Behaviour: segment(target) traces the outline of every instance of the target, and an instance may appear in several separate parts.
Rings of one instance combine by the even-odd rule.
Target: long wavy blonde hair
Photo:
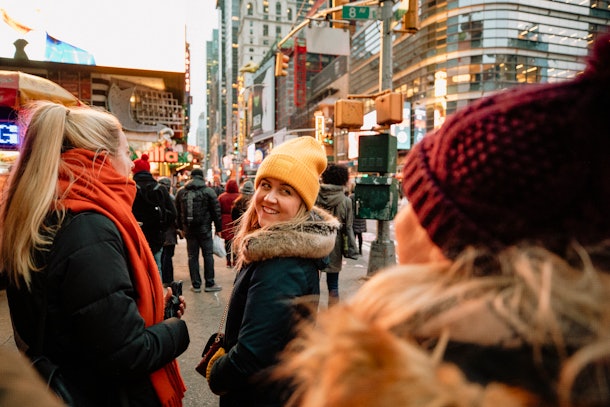
[[[473,304],[482,303],[481,310],[492,309],[495,317],[511,328],[515,338],[533,348],[532,361],[541,361],[541,347],[550,346],[558,351],[560,367],[556,397],[560,406],[601,406],[610,404],[610,395],[607,388],[610,354],[610,276],[594,266],[587,251],[576,245],[580,261],[567,261],[542,248],[532,247],[511,247],[493,262],[499,269],[491,276],[478,273],[481,258],[476,251],[468,250],[455,261],[394,267],[378,273],[349,300],[321,313],[315,323],[304,322],[296,339],[290,343],[275,374],[280,378],[291,378],[295,385],[290,405],[305,407],[321,406],[334,407],[445,407],[548,406],[550,402],[525,390],[495,383],[484,386],[469,382],[457,367],[442,361],[445,346],[459,325],[478,330],[477,321],[470,316]],[[437,339],[439,344],[431,351],[420,347],[414,338]],[[571,355],[565,350],[569,347],[579,349]],[[588,398],[583,405],[582,395]]]
[[[22,278],[29,288],[31,280],[31,273],[39,270],[34,257],[36,251],[48,250],[56,230],[45,226],[44,221],[52,211],[59,215],[60,223],[66,211],[61,207],[58,186],[59,173],[68,173],[62,161],[62,151],[72,148],[82,148],[101,154],[105,152],[115,157],[118,153],[121,126],[117,119],[108,112],[84,106],[68,108],[62,105],[46,101],[38,101],[31,104],[20,112],[19,120],[21,129],[25,129],[19,157],[9,177],[8,183],[2,195],[0,211],[0,271],[7,274],[10,280],[18,286]],[[73,174],[67,174],[73,179]]]

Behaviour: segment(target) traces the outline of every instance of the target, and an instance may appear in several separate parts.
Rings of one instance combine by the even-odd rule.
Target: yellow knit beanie
[[[274,178],[286,183],[295,189],[303,200],[308,210],[314,205],[319,191],[319,177],[328,165],[325,151],[320,143],[310,136],[304,136],[289,140],[272,149],[271,153],[265,158],[258,169],[255,181],[256,189],[263,178]]]

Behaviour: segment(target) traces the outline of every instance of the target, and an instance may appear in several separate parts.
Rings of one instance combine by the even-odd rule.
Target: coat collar
[[[334,248],[337,232],[340,228],[340,223],[329,213],[315,206],[311,211],[311,220],[301,224],[291,223],[283,223],[267,228],[258,229],[250,233],[247,239],[246,249],[244,253],[247,263],[279,257],[299,257],[315,259],[325,258]]]

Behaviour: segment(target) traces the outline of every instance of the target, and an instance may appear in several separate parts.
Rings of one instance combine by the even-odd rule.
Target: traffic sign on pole
[[[342,8],[342,18],[349,20],[377,20],[378,18],[377,8],[366,6],[350,6],[344,5]]]

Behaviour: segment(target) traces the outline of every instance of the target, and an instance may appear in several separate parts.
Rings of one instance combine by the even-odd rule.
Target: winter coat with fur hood
[[[248,263],[238,273],[231,298],[226,322],[225,341],[226,354],[214,364],[209,379],[210,387],[214,393],[221,394],[220,406],[278,406],[282,404],[282,386],[273,386],[265,381],[272,366],[276,363],[278,355],[293,336],[299,313],[304,307],[295,306],[299,299],[307,301],[309,295],[316,305],[319,292],[319,270],[325,267],[325,258],[334,247],[336,234],[340,226],[339,222],[329,214],[315,206],[310,213],[312,220],[300,224],[286,223],[252,231],[248,238],[247,248],[244,255]]]

